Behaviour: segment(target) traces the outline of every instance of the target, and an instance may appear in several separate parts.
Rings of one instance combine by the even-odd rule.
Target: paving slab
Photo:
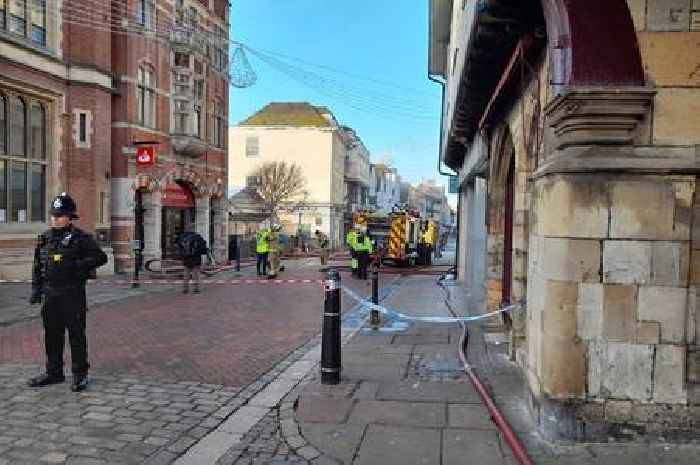
[[[296,412],[296,416],[299,421],[306,422],[341,423],[347,420],[348,415],[353,406],[354,402],[352,399],[343,399],[321,398],[314,396],[306,396],[302,394],[299,400]]]
[[[506,460],[501,451],[498,435],[496,432],[471,430],[445,429],[443,432],[443,445],[442,465],[507,465]]]
[[[480,404],[481,400],[478,394],[469,382],[440,382],[402,381],[383,383],[380,385],[376,396],[378,400],[410,401],[415,402],[444,402],[457,403]]]
[[[391,401],[358,401],[352,411],[348,420],[348,424],[366,424],[377,423],[407,426],[440,427],[446,425],[446,404],[437,403],[396,402]]]
[[[395,335],[392,344],[397,345],[401,345],[405,344],[410,345],[419,345],[442,344],[449,344],[449,337],[447,333],[440,335],[420,335],[422,334],[414,335],[402,335],[404,334]]]
[[[440,431],[432,429],[396,427],[380,425],[370,425],[366,432],[357,457],[353,464],[360,465],[395,464],[416,465],[440,465]]]
[[[304,424],[302,427],[305,437],[312,445],[325,454],[346,464],[351,464],[362,440],[366,425],[345,425],[316,423],[314,424]]]
[[[343,365],[341,375],[343,379],[356,381],[360,380],[375,381],[397,381],[403,379],[406,374],[407,367],[402,365],[372,365],[352,364],[348,363]]]
[[[485,406],[478,404],[448,404],[448,426],[452,428],[459,428],[485,430],[497,430],[496,424],[492,421],[490,413]]]

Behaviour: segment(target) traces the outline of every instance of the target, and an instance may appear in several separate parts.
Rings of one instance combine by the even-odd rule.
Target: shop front
[[[188,229],[194,229],[196,222],[196,207],[195,198],[191,188],[186,183],[178,182],[173,182],[168,184],[162,192],[161,250],[163,258],[176,258],[177,254],[176,241],[180,234]]]

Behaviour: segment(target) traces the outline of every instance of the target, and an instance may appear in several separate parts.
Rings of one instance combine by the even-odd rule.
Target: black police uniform
[[[85,387],[89,366],[87,358],[86,317],[87,306],[85,288],[86,281],[96,268],[107,263],[107,257],[92,237],[81,230],[70,225],[64,228],[48,230],[39,236],[39,241],[35,250],[31,302],[40,303],[42,294],[44,298],[41,312],[44,326],[46,356],[47,354],[46,374],[30,380],[30,386],[41,386],[64,381],[63,366],[63,354],[65,333],[68,329],[71,351],[73,382],[73,390],[81,390]],[[63,195],[54,200],[52,214],[68,214],[75,219],[75,204],[69,196]]]

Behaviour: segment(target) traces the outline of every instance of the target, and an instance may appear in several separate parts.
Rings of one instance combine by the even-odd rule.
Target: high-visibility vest
[[[347,233],[346,238],[346,243],[350,248],[354,250],[355,249],[355,245],[357,241],[357,233],[353,230],[352,230]]]
[[[365,236],[362,241],[358,240],[355,243],[355,245],[354,250],[358,252],[365,252],[372,253],[373,251],[373,245],[369,237]]]
[[[256,249],[256,253],[265,253],[269,252],[269,248],[268,239],[271,231],[266,228],[259,231],[257,236]]]

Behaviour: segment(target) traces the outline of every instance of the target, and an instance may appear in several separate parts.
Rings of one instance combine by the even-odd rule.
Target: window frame
[[[246,143],[245,147],[246,153],[246,158],[257,158],[260,156],[259,143],[259,136],[255,135],[256,136],[246,136]],[[252,149],[253,145],[255,146],[254,154]],[[255,145],[250,143],[255,140]]]
[[[4,210],[0,223],[3,227],[13,225],[44,224],[47,218],[47,199],[49,172],[49,136],[51,128],[47,103],[38,99],[10,91],[0,90],[0,102],[4,102],[4,106],[6,110],[6,118],[4,123],[6,144],[5,151],[0,152],[0,162],[3,166],[3,181],[0,186],[4,185],[4,204],[0,204],[0,209]],[[10,147],[13,137],[9,130],[12,124],[12,120],[17,114],[12,108],[13,102],[21,102],[24,109],[22,116],[24,126],[22,133],[24,154],[13,153],[14,147]],[[14,176],[16,166],[20,166],[23,173],[22,186],[24,197],[23,221],[19,221],[19,212],[16,220],[14,219],[15,193],[14,187],[16,180]],[[40,118],[40,132],[41,148],[40,153],[34,153],[36,119],[37,114]],[[38,187],[34,185],[37,173],[41,183]],[[38,108],[39,112],[35,113]]]
[[[138,67],[136,84],[137,102],[137,121],[141,126],[149,128],[156,128],[157,124],[157,92],[155,72],[152,66],[142,65]],[[147,108],[151,110],[148,113]]]

